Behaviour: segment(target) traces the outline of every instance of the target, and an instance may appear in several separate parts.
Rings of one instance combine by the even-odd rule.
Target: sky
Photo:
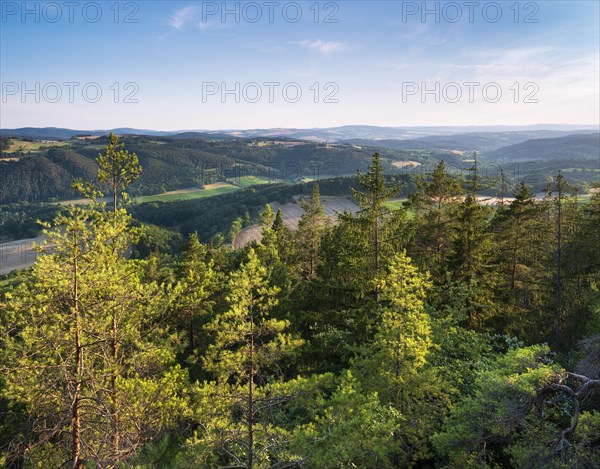
[[[243,129],[284,127],[305,128],[363,124],[387,126],[575,124],[598,125],[600,120],[600,1],[445,1],[441,2],[369,1],[228,2],[160,1],[57,1],[29,2],[0,0],[0,75],[1,87],[0,128],[53,126],[87,130],[126,127],[160,130]]]

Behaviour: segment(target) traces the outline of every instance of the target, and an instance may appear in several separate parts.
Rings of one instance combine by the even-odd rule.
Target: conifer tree
[[[275,242],[280,260],[285,264],[292,263],[292,252],[293,252],[289,228],[285,225],[282,208],[278,208],[272,225],[272,229],[275,236]]]
[[[368,254],[371,258],[371,264],[372,282],[374,286],[376,301],[379,301],[379,284],[382,267],[382,245],[388,242],[385,235],[382,231],[385,224],[385,217],[391,212],[384,204],[400,193],[402,187],[397,185],[391,186],[386,184],[380,153],[374,153],[369,169],[364,175],[358,170],[358,180],[364,191],[352,189],[355,200],[361,209],[358,213],[357,222],[362,225],[368,234],[369,244]]]
[[[543,287],[547,270],[543,257],[539,253],[540,246],[544,246],[544,235],[549,230],[543,216],[544,208],[543,204],[536,202],[530,188],[522,180],[511,204],[498,209],[492,222],[492,228],[498,248],[495,255],[494,267],[498,275],[498,301],[503,305],[500,316],[492,322],[497,330],[516,334],[520,337],[528,336],[530,341],[543,340],[542,333],[544,329],[539,313],[543,308],[547,297]]]
[[[89,208],[72,207],[67,215],[58,215],[53,225],[47,224],[47,246],[54,246],[54,253],[40,257],[29,285],[18,290],[15,297],[9,297],[6,308],[15,310],[15,324],[20,324],[25,335],[16,334],[8,348],[12,353],[6,373],[10,376],[7,391],[16,402],[22,403],[30,410],[33,419],[56,425],[50,432],[32,428],[30,441],[18,443],[34,457],[47,457],[32,448],[49,449],[56,458],[66,451],[65,432],[59,429],[67,409],[70,416],[69,460],[72,467],[81,468],[87,459],[101,465],[112,465],[129,456],[147,439],[147,430],[161,429],[170,419],[169,415],[153,416],[145,426],[142,422],[157,406],[169,404],[169,400],[135,409],[136,404],[149,397],[147,393],[178,393],[171,385],[181,380],[182,373],[176,370],[169,375],[173,382],[156,383],[173,357],[168,338],[158,338],[165,330],[154,322],[165,311],[168,299],[156,284],[143,282],[143,261],[127,261],[126,253],[139,237],[139,231],[131,227],[131,218],[124,209],[118,207],[118,196],[123,201],[127,199],[125,188],[139,176],[140,169],[135,154],[131,155],[118,144],[118,138],[111,133],[111,142],[105,154],[98,157],[100,182],[107,181],[113,190],[112,212],[107,213],[104,205],[96,202],[97,191],[90,184],[74,183],[76,187],[91,198]],[[41,388],[32,387],[32,392],[22,399],[13,393],[32,377],[29,370],[43,370],[39,381],[49,389],[56,385],[61,392],[40,397]],[[27,287],[41,293],[29,304],[27,313],[19,309],[27,302]],[[60,444],[47,446],[47,442],[60,436]],[[41,348],[37,340],[48,337],[48,344]],[[58,411],[48,419],[48,406]]]
[[[308,280],[314,276],[318,259],[318,253],[322,235],[330,221],[326,214],[320,199],[320,190],[317,183],[311,188],[311,196],[308,202],[301,198],[301,206],[303,211],[298,224],[298,231],[302,252],[302,270]]]
[[[60,215],[47,233],[49,245],[54,247],[54,253],[39,257],[29,280],[4,298],[1,309],[8,312],[13,321],[4,324],[6,340],[2,348],[2,366],[6,384],[2,394],[11,402],[23,406],[32,424],[27,432],[18,436],[13,447],[32,463],[58,468],[68,460],[69,467],[80,469],[88,462],[107,467],[130,457],[136,449],[173,422],[183,403],[179,388],[186,375],[178,368],[168,369],[174,357],[166,331],[158,319],[166,311],[167,299],[158,285],[142,283],[144,263],[125,260],[122,254],[129,245],[128,218],[120,215],[110,220],[93,209],[73,207],[67,215]]]
[[[468,318],[468,323],[470,328],[484,329],[486,320],[495,315],[495,307],[492,294],[495,287],[496,277],[492,264],[495,246],[490,229],[491,207],[481,205],[473,194],[469,193],[464,200],[456,209],[455,213],[456,221],[451,232],[453,238],[450,253],[448,254],[447,265],[451,272],[454,279],[460,281],[466,286],[468,293],[466,305]]]
[[[187,332],[189,354],[194,355],[197,345],[197,329],[199,329],[211,319],[219,277],[214,269],[214,261],[208,258],[208,253],[206,247],[200,243],[197,234],[193,233],[190,237],[186,248],[178,267],[178,282],[173,293],[176,303],[176,307]]]
[[[453,209],[457,206],[460,196],[464,194],[458,179],[449,174],[443,160],[438,163],[428,180],[419,174],[416,178],[417,192],[409,197],[415,210],[417,226],[414,240],[415,260],[422,269],[430,272],[433,278],[440,284],[443,280],[446,261],[451,249],[451,228],[453,224]]]
[[[242,220],[239,216],[233,221],[229,234],[231,246],[232,249],[235,249],[235,244],[237,237],[241,231],[243,226]]]
[[[269,438],[271,430],[263,414],[268,407],[273,405],[273,400],[263,394],[262,389],[271,379],[277,379],[279,365],[285,357],[294,354],[300,342],[288,333],[289,321],[276,319],[269,314],[278,303],[277,296],[279,289],[270,285],[267,271],[252,248],[248,252],[247,261],[237,270],[232,273],[229,282],[229,310],[218,316],[207,326],[207,330],[214,335],[214,343],[210,345],[203,360],[205,368],[215,376],[216,383],[202,385],[199,390],[199,396],[212,395],[214,399],[223,399],[222,404],[213,404],[220,412],[214,413],[205,408],[199,415],[205,430],[204,434],[198,435],[200,451],[197,457],[204,461],[213,456],[204,452],[217,451],[220,460],[250,468],[263,465],[269,456],[269,448],[274,444]],[[240,412],[240,418],[235,417]]]
[[[129,151],[124,149],[124,144],[119,142],[118,136],[111,132],[109,135],[110,142],[104,153],[98,155],[97,162],[99,166],[98,173],[98,182],[107,184],[111,192],[112,202],[112,210],[116,213],[120,196],[122,203],[127,201],[128,195],[125,189],[140,177],[141,171],[141,167],[138,162],[138,156],[134,153],[130,154]]]
[[[554,262],[554,302],[553,306],[554,312],[553,343],[555,352],[559,352],[561,331],[564,325],[564,274],[565,268],[563,254],[564,247],[574,234],[576,221],[573,215],[577,210],[575,195],[577,191],[566,179],[559,170],[554,180],[545,187],[546,199],[549,203],[549,217],[554,220],[555,231]]]
[[[275,219],[275,214],[268,203],[260,216],[261,224],[261,234],[262,236],[259,249],[258,250],[258,254],[262,262],[266,265],[272,267],[275,262],[279,261],[279,253],[277,247],[277,236],[273,228],[273,224]]]
[[[353,361],[353,373],[360,379],[365,390],[377,393],[383,407],[392,407],[401,420],[410,421],[410,425],[397,425],[393,431],[393,443],[388,446],[388,456],[395,467],[406,466],[422,458],[426,459],[427,450],[426,437],[440,421],[447,404],[442,384],[435,371],[427,366],[429,356],[434,346],[432,338],[431,321],[426,309],[426,295],[431,286],[429,276],[418,271],[404,251],[395,254],[389,265],[389,271],[381,284],[382,310],[373,341],[364,345],[358,358]]]

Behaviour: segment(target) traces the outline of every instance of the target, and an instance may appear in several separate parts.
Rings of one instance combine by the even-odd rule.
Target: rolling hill
[[[487,158],[493,161],[542,161],[561,160],[565,161],[572,160],[598,160],[600,157],[600,133],[594,133],[592,134],[577,134],[554,138],[545,138],[528,140],[516,144],[503,147],[487,154]]]
[[[323,179],[356,174],[356,170],[366,171],[372,154],[377,150],[371,147],[358,147],[347,144],[329,144],[301,141],[232,138],[214,139],[128,135],[120,139],[131,153],[135,152],[143,169],[141,178],[131,186],[130,191],[133,196],[150,195],[225,181],[235,184],[249,176],[275,181],[297,182],[303,180]],[[101,137],[93,140],[69,140],[66,146],[33,152],[21,151],[3,154],[0,158],[0,204],[20,202],[45,202],[51,199],[72,199],[78,195],[70,188],[72,178],[79,178],[90,181],[95,179],[95,159],[108,143],[108,137]],[[416,160],[421,163],[434,161],[438,156],[424,152],[417,155],[393,149],[382,149],[381,154],[387,169],[393,171],[395,161]],[[448,159],[456,158],[456,155],[447,154]]]
[[[392,127],[359,125],[349,125],[336,127],[300,129],[291,128],[251,129],[194,130],[160,131],[129,128],[123,128],[87,130],[77,130],[51,127],[41,128],[30,127],[11,129],[0,129],[0,137],[12,137],[42,139],[56,139],[65,140],[77,135],[107,135],[110,130],[120,135],[176,136],[182,138],[285,138],[321,142],[340,142],[354,140],[375,140],[382,146],[390,146],[380,143],[389,141],[391,146],[394,141],[418,141],[422,138],[452,136],[452,141],[477,138],[473,134],[478,134],[484,139],[478,139],[477,142],[489,142],[494,134],[498,134],[499,144],[494,144],[496,148],[519,142],[510,139],[508,134],[522,133],[521,141],[534,138],[555,137],[582,132],[598,132],[598,126],[574,125],[550,125],[541,124],[525,126],[415,126]]]
[[[443,150],[478,151],[484,153],[492,152],[501,148],[531,140],[563,137],[574,134],[568,130],[527,130],[529,131],[495,132],[475,132],[452,135],[434,135],[413,139],[401,140],[393,139],[379,140],[375,142],[365,139],[352,139],[345,142],[360,145],[376,144],[383,147],[406,150]],[[581,134],[594,134],[594,130],[580,130]]]

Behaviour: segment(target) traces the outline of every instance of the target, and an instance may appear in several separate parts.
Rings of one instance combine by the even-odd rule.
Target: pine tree
[[[376,391],[366,391],[361,382],[348,370],[343,375],[338,387],[329,399],[320,398],[321,407],[313,421],[300,426],[294,429],[292,445],[296,452],[304,456],[301,467],[313,468],[356,467],[367,468],[387,468],[398,467],[390,457],[394,445],[391,437],[401,423],[403,417],[391,407],[381,403]]]
[[[315,184],[311,191],[311,196],[308,202],[303,199],[300,201],[303,212],[298,223],[298,236],[300,241],[302,253],[302,270],[305,277],[309,279],[313,277],[315,273],[318,260],[318,254],[322,236],[330,221],[320,200],[320,192],[318,184]]]
[[[390,186],[386,183],[379,153],[374,153],[369,169],[364,175],[358,170],[358,180],[364,191],[352,190],[355,200],[361,209],[358,213],[358,221],[368,233],[369,243],[369,250],[368,254],[371,258],[372,265],[371,269],[376,301],[379,301],[379,292],[378,288],[382,266],[382,245],[388,241],[382,230],[385,224],[385,218],[391,211],[384,206],[387,201],[400,193],[402,187],[397,185]]]
[[[410,196],[411,203],[415,210],[417,226],[414,241],[415,260],[422,269],[430,272],[435,280],[439,283],[443,282],[446,261],[451,249],[451,228],[453,224],[453,211],[457,205],[459,199],[464,193],[459,180],[449,174],[442,159],[435,168],[429,180],[420,175],[416,177],[417,192]]]
[[[238,216],[233,222],[230,230],[229,235],[232,250],[236,248],[235,244],[237,237],[241,231],[243,226],[242,219]]]
[[[214,261],[208,258],[207,248],[200,243],[196,232],[190,236],[186,249],[178,266],[178,282],[173,293],[176,300],[176,308],[183,323],[183,327],[187,331],[189,356],[194,355],[197,347],[197,329],[199,329],[211,319],[219,277],[214,268]]]
[[[575,197],[577,190],[566,179],[559,170],[553,181],[545,187],[546,198],[549,203],[549,216],[555,220],[554,277],[555,282],[554,289],[554,329],[553,333],[554,351],[559,352],[561,331],[563,327],[564,315],[564,274],[565,268],[563,256],[563,251],[565,246],[574,234],[576,221],[573,215],[577,210]]]
[[[564,251],[564,257],[567,274],[564,291],[565,319],[565,325],[564,336],[569,339],[569,345],[586,336],[600,334],[600,315],[598,315],[598,289],[600,285],[600,191],[595,190],[588,203],[584,203],[577,213],[578,219],[573,235],[569,239]],[[600,188],[600,183],[595,184]]]
[[[495,314],[495,306],[492,295],[496,282],[496,277],[492,263],[495,247],[490,229],[491,207],[481,205],[471,192],[460,205],[456,208],[455,217],[456,222],[451,231],[452,239],[451,250],[448,254],[447,266],[452,274],[452,278],[461,282],[466,286],[468,293],[466,306],[469,328],[483,329],[487,320]]]
[[[273,226],[275,215],[270,205],[268,203],[260,216],[261,222],[261,236],[262,234],[260,245],[257,252],[264,265],[270,266],[279,261],[279,255],[277,243],[277,236],[273,228]]]
[[[275,242],[277,249],[279,259],[285,264],[291,263],[293,261],[292,256],[293,251],[292,246],[291,233],[289,228],[284,224],[283,211],[278,207],[271,229],[272,228],[275,238]]]
[[[159,427],[170,418],[166,414],[145,426],[138,420],[143,413],[131,413],[132,405],[139,399],[146,399],[146,391],[158,392],[154,378],[163,371],[172,356],[170,347],[164,339],[157,340],[154,320],[166,307],[168,300],[156,284],[143,282],[143,261],[128,261],[125,254],[139,238],[139,230],[131,228],[131,218],[117,202],[127,200],[126,187],[138,177],[141,170],[136,155],[126,152],[112,133],[105,155],[98,156],[98,180],[109,184],[113,193],[112,211],[107,212],[104,205],[96,202],[98,191],[91,185],[77,182],[73,185],[91,198],[88,208],[71,207],[68,216],[59,215],[52,226],[47,224],[48,245],[54,245],[54,254],[41,257],[35,268],[31,288],[44,293],[30,307],[30,313],[40,315],[40,320],[26,314],[18,319],[33,331],[49,336],[52,349],[41,348],[47,355],[28,355],[27,348],[35,349],[37,344],[28,334],[12,344],[17,350],[9,373],[26,366],[39,367],[67,393],[28,402],[34,419],[46,419],[43,406],[49,402],[62,413],[62,406],[68,405],[71,421],[70,465],[76,468],[82,467],[86,458],[102,465],[115,463],[129,456],[146,438],[145,429]],[[48,361],[71,370],[58,377],[47,367]],[[18,307],[28,294],[21,289],[17,298],[8,302],[7,308]],[[63,335],[55,335],[49,320],[63,325]],[[102,419],[104,427],[94,428],[88,419]],[[18,373],[13,375],[9,386],[20,386]],[[156,361],[156,366],[151,373],[144,370],[149,361]],[[166,381],[161,385],[165,393],[174,391]],[[48,434],[33,429],[35,437],[47,438]],[[176,381],[180,379],[180,371],[170,375]],[[54,446],[59,455],[64,445]],[[138,383],[138,390],[131,387],[132,380]],[[105,442],[98,438],[101,429]],[[65,341],[72,346],[65,349]],[[73,399],[69,405],[65,399]]]
[[[389,266],[389,272],[382,282],[382,295],[386,302],[385,311],[382,315],[375,338],[374,346],[381,354],[377,360],[380,364],[382,374],[388,377],[387,382],[396,386],[405,382],[408,377],[423,368],[427,361],[427,356],[432,343],[429,317],[425,310],[425,304],[426,292],[431,286],[427,275],[423,275],[413,266],[410,258],[403,252],[395,255]]]
[[[237,270],[232,273],[229,282],[229,310],[218,316],[206,327],[214,336],[214,343],[210,345],[203,360],[206,370],[212,373],[217,380],[216,385],[207,384],[200,389],[200,396],[216,392],[224,401],[222,405],[214,404],[222,410],[216,415],[199,414],[207,433],[200,436],[204,446],[209,442],[210,451],[216,451],[228,461],[251,468],[262,464],[268,456],[268,447],[274,443],[265,437],[269,432],[268,424],[260,413],[274,403],[260,392],[264,384],[278,376],[278,367],[282,359],[294,353],[300,342],[287,333],[289,322],[271,317],[270,313],[278,303],[277,296],[279,289],[269,284],[267,269],[263,265],[251,247],[246,262]],[[241,411],[241,419],[236,419],[234,414]],[[211,455],[199,454],[201,459]]]
[[[353,373],[358,377],[366,391],[377,392],[383,407],[391,407],[401,419],[412,423],[408,425],[397,425],[392,432],[394,444],[388,445],[388,455],[393,463],[390,467],[403,467],[427,457],[427,437],[440,422],[447,405],[442,385],[434,370],[427,366],[430,353],[434,347],[432,339],[431,321],[426,309],[426,295],[431,286],[429,275],[420,273],[405,252],[395,254],[390,263],[388,273],[381,284],[382,310],[373,341],[362,346],[361,353],[353,362]]]
[[[99,154],[96,160],[99,167],[97,174],[99,184],[107,184],[112,194],[112,214],[113,220],[116,224],[119,216],[127,216],[123,206],[128,201],[128,194],[126,190],[132,182],[138,179],[141,173],[141,167],[138,163],[137,155],[124,149],[124,143],[119,144],[117,136],[111,132],[109,136],[110,142],[106,149],[104,154]],[[113,316],[111,353],[113,362],[113,373],[111,377],[112,409],[114,425],[112,444],[113,452],[117,461],[119,460],[120,447],[119,420],[119,404],[117,387],[119,346],[118,339],[119,331],[116,317]],[[116,252],[117,246],[113,243],[113,248]],[[119,205],[119,196],[122,200]]]
[[[131,456],[137,448],[173,422],[183,403],[179,387],[186,374],[177,368],[168,369],[174,357],[165,329],[157,324],[167,308],[167,299],[158,285],[142,283],[144,262],[124,260],[123,254],[129,243],[128,218],[120,215],[110,219],[93,209],[72,207],[68,215],[57,218],[52,229],[47,232],[48,244],[54,246],[54,253],[39,257],[28,281],[6,297],[1,307],[14,320],[4,326],[9,329],[1,352],[6,385],[2,393],[13,405],[22,405],[32,424],[27,432],[17,436],[13,447],[33,464],[59,468],[68,459],[70,467],[80,469],[88,462],[107,467]]]
[[[134,153],[130,154],[129,151],[124,149],[124,143],[119,144],[119,140],[117,136],[111,132],[109,136],[110,142],[106,149],[104,154],[99,154],[97,160],[99,166],[98,173],[98,181],[102,184],[107,184],[111,192],[113,213],[117,211],[119,198],[120,197],[122,203],[127,201],[128,197],[125,189],[139,178],[142,169],[138,162],[138,156]]]
[[[496,329],[503,332],[517,334],[520,338],[529,337],[530,342],[543,340],[544,322],[539,313],[543,308],[546,297],[544,286],[547,269],[543,257],[539,255],[540,246],[544,246],[544,238],[549,228],[544,220],[544,206],[535,200],[530,188],[522,181],[511,203],[507,206],[498,209],[492,222],[492,227],[497,245],[496,258],[493,263],[498,275],[498,301],[503,305],[501,315],[493,321]]]

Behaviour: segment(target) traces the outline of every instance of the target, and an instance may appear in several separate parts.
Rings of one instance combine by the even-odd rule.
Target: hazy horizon
[[[386,129],[451,129],[455,128],[460,129],[502,129],[506,131],[533,130],[600,130],[600,124],[582,124],[550,123],[552,124],[538,123],[517,125],[503,124],[473,125],[450,124],[428,125],[395,125],[383,126],[368,124],[353,124],[355,123],[336,126],[310,127],[284,127],[280,126],[270,127],[224,128],[140,128],[126,125],[122,126],[110,126],[99,128],[59,127],[55,125],[44,125],[34,126],[26,125],[18,127],[0,127],[3,130],[10,130],[27,128],[38,129],[61,129],[77,131],[88,131],[92,132],[107,131],[119,129],[129,129],[141,132],[145,131],[152,132],[167,132],[171,133],[178,132],[225,132],[248,131],[289,130],[323,130],[343,128],[362,127],[368,127]],[[486,130],[473,130],[473,132],[482,132]]]

